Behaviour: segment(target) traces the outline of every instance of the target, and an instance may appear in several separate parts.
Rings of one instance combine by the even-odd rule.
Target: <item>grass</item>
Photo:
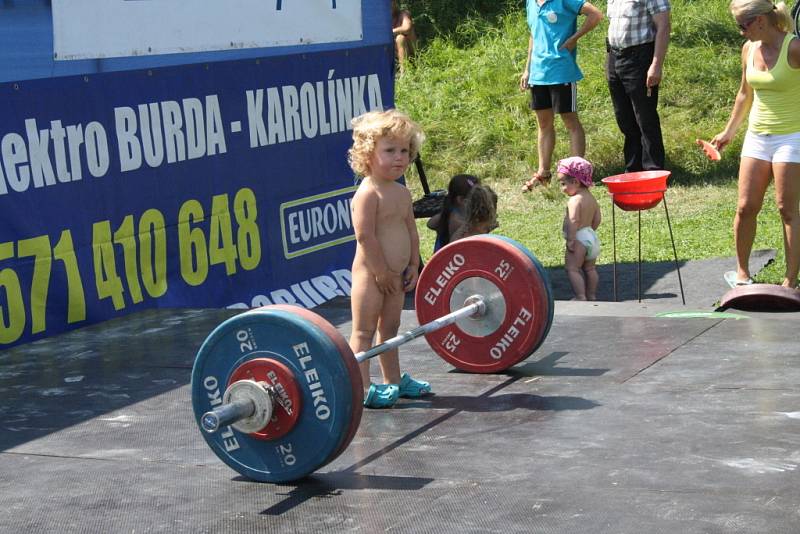
[[[405,74],[396,81],[396,105],[420,121],[428,138],[421,152],[431,189],[443,189],[452,174],[465,172],[476,174],[499,193],[499,232],[525,244],[548,267],[563,265],[564,244],[560,231],[566,203],[555,182],[549,189],[522,194],[519,187],[536,167],[536,120],[528,105],[528,95],[518,90],[518,81],[525,62],[528,34],[522,2],[495,2],[493,11],[476,0],[464,0],[461,18],[444,19],[440,11],[433,16],[435,1],[420,0],[407,2],[419,25],[423,47]],[[726,125],[741,74],[740,55],[742,40],[727,9],[728,0],[673,0],[671,44],[667,56],[659,106],[667,158],[667,168],[672,171],[667,199],[679,259],[690,260],[734,255],[732,223],[735,210],[738,158],[744,127],[718,163],[711,163],[693,143],[696,138],[710,139]],[[622,146],[604,76],[606,20],[579,43],[578,60],[586,78],[579,83],[579,115],[587,134],[587,157],[595,166],[595,179],[622,172]],[[759,274],[758,281],[779,283],[783,277],[783,236],[771,187],[760,215],[755,248],[775,248],[778,252],[777,261]],[[642,212],[642,258],[646,261],[667,261],[673,256],[663,207]],[[636,262],[637,214],[616,210],[617,257],[619,262]],[[611,203],[604,187],[592,189],[601,204],[604,221],[598,232],[606,247],[598,263],[612,263]],[[558,121],[554,161],[568,155],[567,134]],[[418,220],[424,259],[430,256],[435,235]],[[414,198],[422,197],[422,188],[413,169],[407,177]],[[593,3],[605,12],[604,0]]]

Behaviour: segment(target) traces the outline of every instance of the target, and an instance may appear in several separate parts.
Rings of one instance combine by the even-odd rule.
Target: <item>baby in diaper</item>
[[[562,192],[569,196],[563,226],[563,233],[566,241],[565,266],[569,280],[575,294],[575,300],[596,300],[596,296],[599,278],[596,268],[596,260],[600,253],[601,243],[596,233],[601,221],[601,213],[597,201],[588,189],[592,184],[593,167],[590,162],[580,157],[575,156],[560,160],[557,166],[558,178]]]

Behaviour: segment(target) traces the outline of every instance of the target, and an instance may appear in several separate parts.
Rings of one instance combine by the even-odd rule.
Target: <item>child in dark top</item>
[[[496,211],[498,198],[495,192],[488,186],[477,185],[472,188],[467,196],[465,204],[465,222],[458,230],[451,235],[451,242],[466,237],[489,233],[497,227]]]
[[[430,218],[427,223],[428,228],[437,232],[437,236],[434,248],[434,253],[442,247],[450,243],[452,234],[456,232],[465,222],[465,214],[464,210],[467,195],[474,186],[481,182],[476,176],[465,174],[459,174],[452,177],[448,185],[448,193],[445,199],[441,212]]]

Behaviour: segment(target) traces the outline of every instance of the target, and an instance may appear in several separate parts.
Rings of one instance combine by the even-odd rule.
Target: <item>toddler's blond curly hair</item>
[[[390,137],[409,140],[410,152],[410,161],[415,160],[424,139],[424,135],[419,125],[407,115],[395,109],[391,109],[384,111],[374,111],[366,113],[352,120],[353,132],[353,144],[348,153],[348,162],[355,173],[363,177],[370,174],[369,162],[378,139],[385,137]]]

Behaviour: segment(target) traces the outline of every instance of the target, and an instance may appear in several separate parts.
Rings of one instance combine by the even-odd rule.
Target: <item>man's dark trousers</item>
[[[651,88],[649,97],[646,85],[647,72],[654,56],[655,43],[648,43],[623,49],[608,47],[606,70],[608,84],[618,126],[625,138],[624,145],[625,168],[627,172],[646,170],[664,169],[665,153],[657,109],[658,97],[658,86]]]

